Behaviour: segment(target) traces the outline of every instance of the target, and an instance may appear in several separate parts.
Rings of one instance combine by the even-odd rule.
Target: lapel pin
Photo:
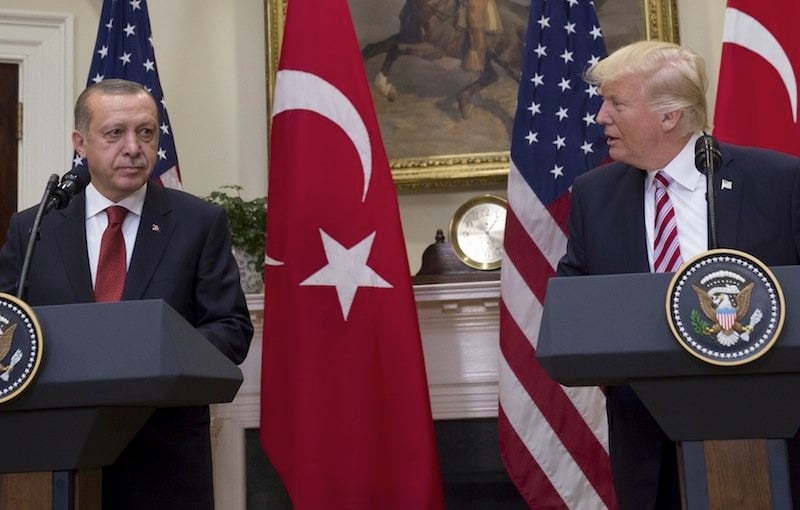
[[[732,190],[733,185],[732,181],[726,179],[722,179],[721,184],[721,189],[724,190]]]
[[[160,226],[157,224],[152,224],[151,227],[151,231],[156,232],[160,232]]]

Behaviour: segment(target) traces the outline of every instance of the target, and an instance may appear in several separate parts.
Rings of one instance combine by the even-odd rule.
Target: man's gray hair
[[[153,101],[154,106],[156,106],[156,101],[143,85],[137,82],[121,79],[108,79],[96,83],[89,86],[81,93],[76,102],[74,110],[74,126],[77,131],[85,135],[88,131],[91,120],[92,112],[88,105],[88,100],[93,94],[114,95],[136,95],[144,93]]]

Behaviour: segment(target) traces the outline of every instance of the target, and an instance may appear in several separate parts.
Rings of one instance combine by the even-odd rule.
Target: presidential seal
[[[30,384],[38,371],[41,362],[43,351],[41,328],[33,312],[29,306],[19,299],[4,293],[0,293],[0,403],[9,401],[20,395]]]
[[[739,251],[724,249],[718,249],[705,252],[687,262],[674,276],[668,289],[666,303],[667,317],[671,330],[678,341],[688,352],[704,361],[712,364],[729,366],[746,364],[760,357],[770,349],[777,339],[783,326],[785,307],[783,293],[776,278],[768,268],[756,258]]]

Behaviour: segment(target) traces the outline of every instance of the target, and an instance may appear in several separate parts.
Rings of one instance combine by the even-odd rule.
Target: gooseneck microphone
[[[91,180],[88,168],[81,166],[70,171],[63,175],[58,186],[53,189],[46,204],[45,213],[53,209],[62,209],[67,206],[73,197],[84,190]]]
[[[706,197],[707,201],[708,221],[709,235],[708,242],[710,250],[718,247],[716,231],[716,219],[714,175],[721,165],[721,151],[718,142],[710,135],[704,133],[697,141],[695,145],[695,166],[702,173],[706,175],[707,187]]]
[[[91,180],[87,167],[79,167],[68,172],[62,176],[60,180],[57,174],[52,174],[47,183],[45,191],[39,203],[29,235],[22,267],[17,287],[17,298],[24,300],[27,286],[27,278],[36,243],[39,237],[40,227],[43,216],[53,208],[64,209],[73,197],[83,191]]]

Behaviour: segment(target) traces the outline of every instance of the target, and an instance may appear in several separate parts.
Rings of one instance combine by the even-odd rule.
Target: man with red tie
[[[643,41],[621,48],[588,70],[587,77],[591,84],[598,85],[604,101],[595,121],[604,126],[612,162],[576,178],[572,192],[567,252],[558,265],[558,276],[654,272],[670,272],[709,247],[705,175],[695,168],[694,145],[708,125],[706,101],[707,80],[703,58],[690,50],[667,42]],[[772,151],[721,144],[721,167],[715,172],[717,247],[737,249],[751,254],[770,266],[800,264],[800,159]],[[615,488],[621,509],[681,509],[675,444],[671,442],[629,386],[607,387],[610,454]]]
[[[87,88],[76,101],[73,146],[88,166],[91,182],[84,193],[78,195],[63,209],[53,211],[42,219],[40,239],[30,267],[25,298],[33,306],[103,301],[163,299],[234,363],[242,363],[247,353],[253,330],[239,280],[239,273],[232,255],[226,217],[222,209],[181,191],[166,189],[148,181],[158,157],[159,120],[154,98],[139,84],[117,79],[102,81]],[[157,409],[113,465],[103,468],[103,507],[117,509],[165,508],[176,509],[213,509],[213,496],[208,406]],[[13,215],[6,242],[0,251],[0,292],[16,293],[28,236],[36,211],[29,209]]]

